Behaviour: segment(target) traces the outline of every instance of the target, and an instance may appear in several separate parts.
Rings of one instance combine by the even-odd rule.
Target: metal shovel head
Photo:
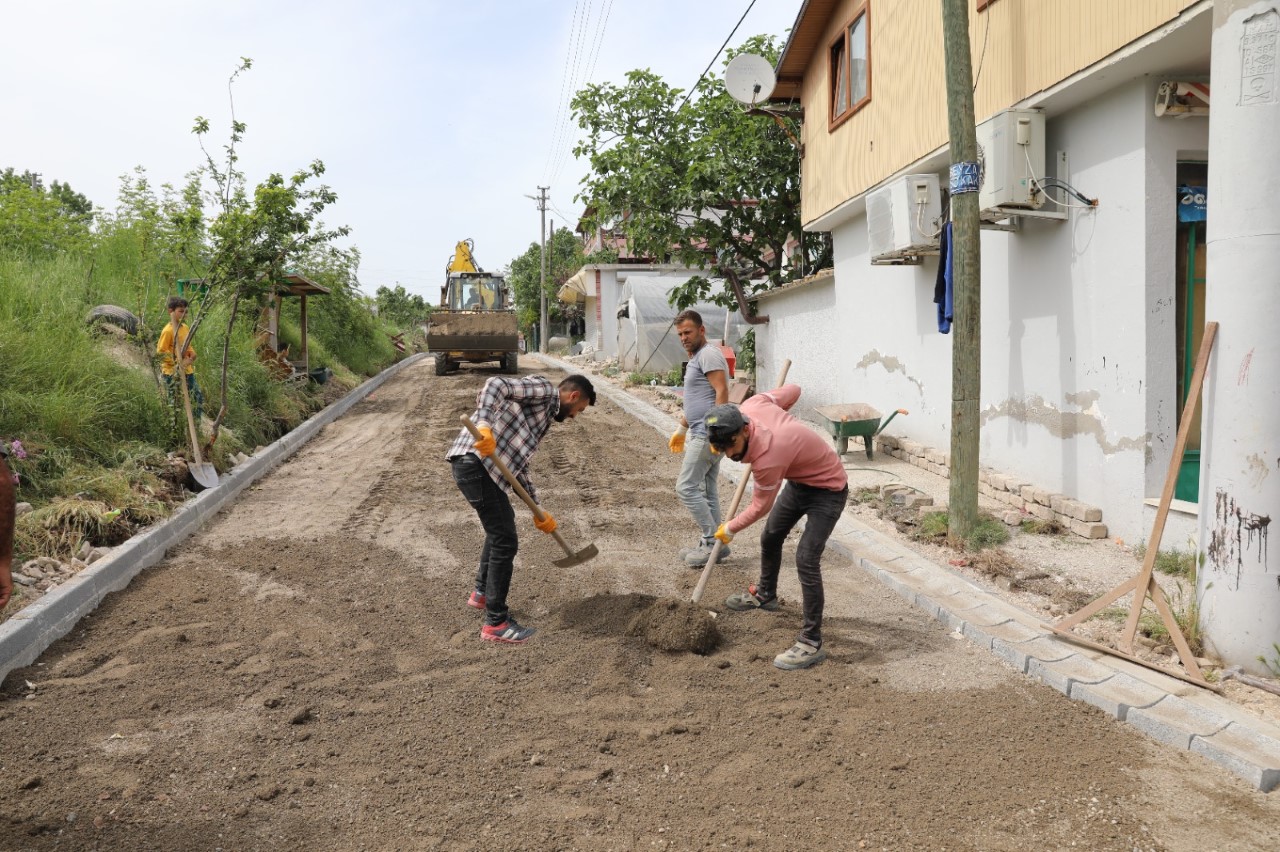
[[[219,483],[219,476],[214,466],[209,463],[189,463],[188,468],[192,478],[201,490],[217,487]]]
[[[598,555],[598,550],[595,544],[593,543],[574,554],[553,562],[556,567],[569,567],[589,561]]]

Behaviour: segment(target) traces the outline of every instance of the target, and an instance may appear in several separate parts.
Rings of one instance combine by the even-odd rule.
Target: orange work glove
[[[726,545],[730,544],[734,537],[734,534],[728,530],[726,524],[721,524],[714,535],[716,539]]]
[[[682,426],[675,432],[674,432],[669,440],[669,448],[672,453],[683,453],[685,446],[685,440],[687,431],[687,427]]]
[[[535,527],[543,533],[550,534],[557,529],[557,524],[552,516],[544,511],[541,521],[535,515]]]
[[[481,426],[477,428],[481,436],[480,438],[475,440],[475,449],[482,458],[490,457],[496,450],[496,442],[491,427],[485,426]]]

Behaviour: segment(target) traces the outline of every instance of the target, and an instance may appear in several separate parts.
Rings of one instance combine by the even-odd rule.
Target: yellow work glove
[[[669,440],[669,448],[672,453],[683,453],[685,446],[685,439],[687,431],[687,427],[682,426],[675,432],[674,432]]]
[[[734,537],[734,534],[728,530],[726,524],[721,524],[718,528],[715,534],[715,538],[726,545],[730,544]]]
[[[543,533],[550,534],[557,529],[557,524],[552,516],[544,511],[541,521],[535,515],[535,527]]]
[[[496,449],[496,442],[491,427],[486,426],[477,427],[481,437],[475,440],[475,448],[478,454],[483,458],[488,457],[494,453]]]

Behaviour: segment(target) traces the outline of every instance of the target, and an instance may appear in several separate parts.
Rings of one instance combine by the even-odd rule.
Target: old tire
[[[518,352],[511,352],[503,355],[501,362],[502,371],[507,374],[518,374]]]
[[[433,356],[435,364],[435,374],[438,376],[444,376],[449,372],[450,366],[448,357],[443,353],[434,353]]]
[[[92,327],[102,324],[109,324],[120,328],[130,335],[138,334],[142,326],[141,320],[135,315],[126,309],[113,305],[99,305],[91,309],[86,319],[86,324]]]

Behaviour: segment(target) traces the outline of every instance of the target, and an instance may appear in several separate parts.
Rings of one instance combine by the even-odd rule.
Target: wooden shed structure
[[[300,352],[289,353],[288,364],[305,375],[310,372],[308,349],[308,296],[329,294],[329,289],[297,273],[287,273],[281,278],[264,310],[259,337],[260,344],[277,354],[280,350],[278,331],[281,307],[285,298],[295,297],[300,299]]]

